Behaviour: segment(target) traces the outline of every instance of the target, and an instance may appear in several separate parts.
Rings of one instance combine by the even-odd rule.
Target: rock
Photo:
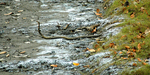
[[[101,3],[105,2],[102,0],[97,0],[97,2]]]
[[[40,7],[40,8],[45,9],[49,9],[49,6],[46,4],[42,4]]]

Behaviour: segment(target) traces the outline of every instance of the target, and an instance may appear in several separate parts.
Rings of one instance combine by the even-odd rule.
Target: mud
[[[93,48],[93,44],[98,40],[101,40],[105,38],[109,38],[110,35],[115,35],[119,32],[121,28],[112,28],[120,22],[111,24],[111,23],[117,20],[124,20],[120,16],[110,17],[106,18],[98,17],[93,12],[98,8],[102,11],[100,11],[103,15],[104,11],[102,6],[104,1],[100,0],[94,1],[95,0],[81,1],[62,1],[56,0],[58,1],[50,0],[32,0],[28,1],[24,0],[25,1],[14,0],[16,1],[7,1],[5,5],[0,5],[0,42],[0,52],[6,51],[6,53],[0,55],[0,70],[2,74],[8,75],[12,74],[19,75],[28,75],[32,74],[39,75],[72,75],[91,74],[94,69],[99,67],[105,64],[113,61],[112,57],[109,51],[99,53],[92,55],[92,53],[88,51],[84,52],[86,48]],[[82,38],[74,40],[66,40],[62,38],[58,39],[51,39],[47,40],[42,38],[38,33],[37,28],[37,21],[41,22],[41,29],[43,34],[47,36],[66,36],[73,37],[85,35],[90,35],[102,34],[104,35],[96,38]],[[93,33],[85,29],[75,30],[78,28],[90,26],[96,24],[101,24],[97,28],[97,32]],[[73,66],[73,62],[81,64],[78,66]],[[71,24],[65,30],[67,24]],[[54,64],[58,66],[56,67],[50,66]],[[111,56],[108,58],[102,58],[106,56]],[[85,67],[86,65],[90,65],[90,67]],[[23,54],[19,52],[25,51]]]

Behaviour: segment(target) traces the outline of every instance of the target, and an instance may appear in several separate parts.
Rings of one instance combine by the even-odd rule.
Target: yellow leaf
[[[9,57],[9,54],[7,54],[6,57]]]
[[[27,51],[23,51],[21,52],[19,53],[22,54],[23,54]]]
[[[75,66],[78,66],[79,64],[80,63],[75,63],[73,62],[74,67]]]
[[[56,67],[58,66],[53,64],[49,66]]]
[[[2,52],[0,52],[0,54],[4,54],[8,52],[4,51]]]

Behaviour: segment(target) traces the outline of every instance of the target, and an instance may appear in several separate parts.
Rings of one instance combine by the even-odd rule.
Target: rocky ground
[[[98,0],[95,4],[92,0],[88,2],[86,1],[64,1],[66,2],[59,1],[43,0],[39,1],[35,0],[29,1],[20,1],[16,0],[16,1],[1,2],[0,7],[0,44],[0,70],[2,74],[9,75],[13,74],[17,75],[36,74],[36,75],[47,74],[52,75],[50,74],[59,75],[71,75],[90,74],[94,73],[96,68],[103,66],[103,65],[112,61],[112,57],[111,57],[110,52],[103,52],[93,55],[92,56],[90,51],[85,51],[86,48],[93,48],[93,43],[99,40],[99,41],[105,38],[109,37],[109,35],[114,35],[118,33],[121,28],[110,28],[119,23],[110,24],[115,21],[124,19],[117,16],[113,18],[109,17],[103,20],[102,17],[97,17],[94,12],[98,8],[101,10],[100,13],[104,13],[102,6],[104,1]],[[37,21],[41,22],[41,29],[43,34],[49,36],[59,36],[61,35],[71,37],[75,37],[85,35],[93,35],[102,34],[102,36],[95,38],[82,38],[75,40],[66,40],[61,38],[59,39],[50,39],[46,40],[42,38],[38,33],[37,28]],[[99,27],[97,27],[97,32],[93,33],[85,29],[75,30],[82,27],[87,27],[95,24],[99,24]],[[115,74],[116,70],[115,69],[106,74]],[[81,64],[78,66],[73,65],[73,62]],[[65,30],[67,24],[71,24]],[[106,56],[110,56],[107,58],[103,58]],[[53,65],[57,65],[57,67],[51,66]],[[60,28],[57,26],[60,25]],[[101,73],[105,74],[105,72]]]

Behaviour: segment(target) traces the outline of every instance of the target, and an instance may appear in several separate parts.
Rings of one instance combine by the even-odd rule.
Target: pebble
[[[28,38],[31,36],[24,36]]]
[[[43,9],[48,9],[50,7],[46,4],[43,4],[39,7]]]
[[[25,42],[26,44],[30,44],[32,42]]]

